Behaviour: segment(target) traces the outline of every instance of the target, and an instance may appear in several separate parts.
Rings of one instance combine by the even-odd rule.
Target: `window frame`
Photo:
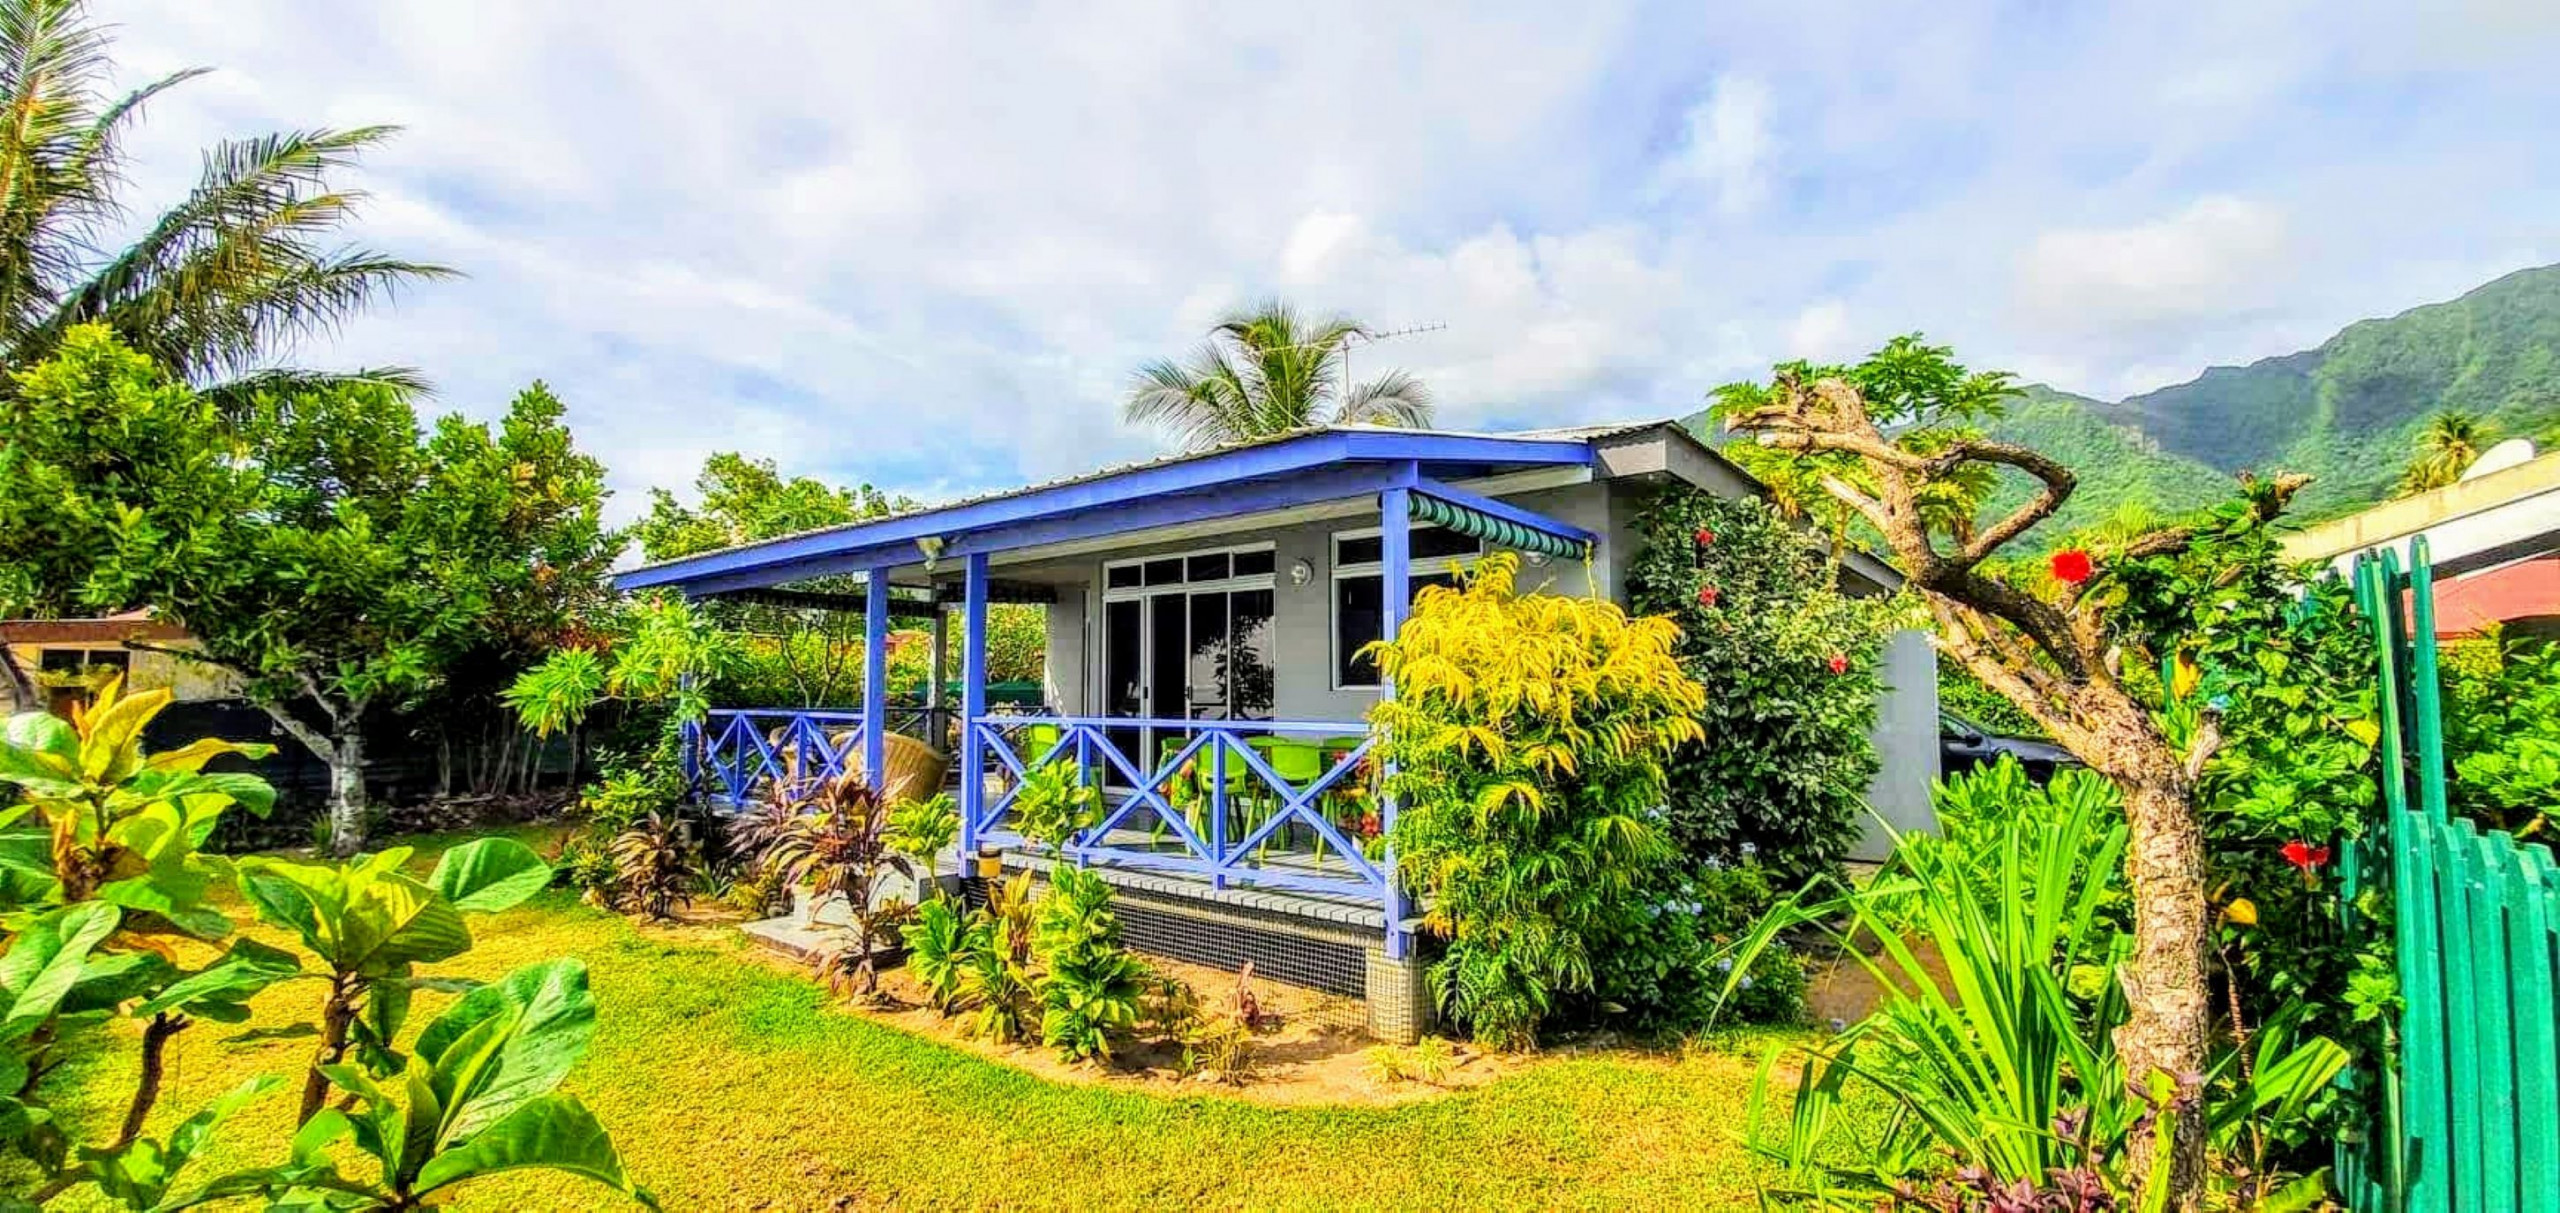
[[[1383,608],[1383,560],[1347,563],[1338,560],[1342,541],[1380,537],[1383,529],[1375,526],[1330,532],[1326,548],[1329,570],[1327,583],[1328,683],[1335,692],[1383,692],[1383,682],[1362,684],[1342,682],[1346,659],[1343,649],[1341,582],[1351,578],[1376,577],[1381,580],[1381,604]],[[1420,558],[1435,562],[1455,562],[1461,571],[1481,560],[1492,549],[1484,539],[1474,538],[1474,552]],[[1410,525],[1409,534],[1447,529],[1436,524],[1424,523]],[[1408,559],[1408,580],[1417,575],[1414,560]],[[1437,575],[1440,569],[1425,570],[1421,575]]]

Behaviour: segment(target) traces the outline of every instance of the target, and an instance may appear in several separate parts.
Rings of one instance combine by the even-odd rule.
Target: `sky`
[[[348,180],[371,193],[355,240],[462,271],[286,353],[303,366],[416,366],[436,384],[435,408],[491,417],[535,378],[563,396],[580,445],[607,462],[619,518],[644,510],[649,486],[686,486],[706,453],[735,449],[801,473],[934,499],[1073,472],[1158,451],[1162,437],[1121,424],[1117,408],[1137,365],[1190,351],[1222,314],[1269,296],[1409,334],[1359,349],[1354,375],[1401,367],[1430,385],[1445,428],[1517,428],[1688,414],[1714,389],[1790,358],[1852,359],[1904,331],[1953,345],[1964,362],[2111,399],[2316,343],[2347,322],[2452,296],[2506,271],[2560,260],[2560,5],[2546,0],[1982,3],[1393,4],[862,4],[561,0],[96,0],[130,85],[188,66],[219,69],[155,99],[129,148],[136,217],[184,192],[214,142],[281,129],[396,123],[405,129]]]

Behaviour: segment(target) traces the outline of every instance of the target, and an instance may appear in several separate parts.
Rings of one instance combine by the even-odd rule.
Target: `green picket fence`
[[[2431,563],[2419,538],[2404,572],[2394,552],[2368,553],[2357,560],[2355,589],[2374,626],[2383,684],[2383,803],[2377,828],[2343,859],[2350,899],[2359,881],[2386,882],[2393,913],[2403,1008],[2392,1069],[2359,1095],[2374,1101],[2381,1129],[2370,1141],[2341,1143],[2335,1176],[2349,1205],[2360,1213],[2518,1210],[2527,1213],[2560,1213],[2560,919],[2560,872],[2549,849],[2449,818]]]

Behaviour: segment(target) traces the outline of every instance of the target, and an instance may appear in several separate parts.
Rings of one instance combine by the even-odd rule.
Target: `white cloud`
[[[1846,304],[1839,299],[1825,299],[1806,308],[1798,314],[1788,332],[1785,348],[1788,357],[1816,361],[1839,361],[1848,359],[1858,352],[1851,345],[1849,312]]]
[[[1712,191],[1719,210],[1727,216],[1739,216],[1758,208],[1769,192],[1769,162],[1777,144],[1770,129],[1772,98],[1768,84],[1754,77],[1727,74],[1717,77],[1708,95],[1686,111],[1681,144],[1663,168],[1668,179],[1700,185]]]
[[[226,69],[157,100],[133,142],[135,203],[175,197],[215,138],[323,123],[399,121],[409,128],[359,178],[377,196],[358,235],[370,245],[467,270],[298,353],[315,364],[410,363],[439,380],[445,404],[486,414],[537,375],[564,395],[582,443],[608,461],[628,511],[645,485],[683,483],[706,451],[740,447],[799,470],[927,493],[985,488],[1137,454],[1156,442],[1117,423],[1117,399],[1136,364],[1189,351],[1217,314],[1272,292],[1389,327],[1439,321],[1449,328],[1361,351],[1362,372],[1397,364],[1428,378],[1454,424],[1534,423],[1691,410],[1707,389],[1793,353],[1846,358],[1885,334],[1922,328],[1978,365],[2047,368],[2068,387],[2108,392],[2130,374],[2285,352],[2349,320],[2435,298],[2521,256],[2560,256],[2560,163],[2540,154],[2560,79],[2540,69],[2560,32],[2522,0],[2475,0],[2473,18],[2420,21],[2379,0],[2175,16],[2126,0],[2023,24],[1990,0],[1851,14],[1825,0],[1735,0],[1707,22],[1615,5],[1425,12],[1321,0],[1283,10],[1178,5],[813,7],[770,0],[345,5],[328,0],[98,0],[134,76],[200,63]]]
[[[2231,314],[2259,306],[2278,289],[2288,267],[2289,231],[2285,214],[2272,206],[2235,197],[2205,197],[2167,217],[2122,227],[2057,229],[2040,233],[2020,258],[2017,279],[2020,304],[2035,324],[2065,329],[2098,329],[2116,326],[2174,323]]]

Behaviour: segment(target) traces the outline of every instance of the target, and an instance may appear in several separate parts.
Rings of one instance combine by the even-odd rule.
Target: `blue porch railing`
[[[1064,848],[1076,862],[1190,874],[1219,887],[1237,883],[1347,897],[1391,906],[1392,869],[1383,847],[1394,809],[1377,798],[1366,767],[1374,742],[1361,723],[983,715],[969,721],[970,739],[980,746],[990,780],[964,827],[964,846],[1023,845],[1007,819],[1029,771],[1063,761],[1073,763],[1086,784],[1104,790],[1104,818]],[[1137,739],[1151,736],[1153,753],[1131,757]]]
[[[860,766],[864,736],[862,713],[854,711],[743,708],[712,710],[703,721],[684,725],[680,741],[688,788],[721,797],[733,808],[777,786],[835,777]],[[943,709],[902,705],[887,710],[889,730],[929,738]]]

